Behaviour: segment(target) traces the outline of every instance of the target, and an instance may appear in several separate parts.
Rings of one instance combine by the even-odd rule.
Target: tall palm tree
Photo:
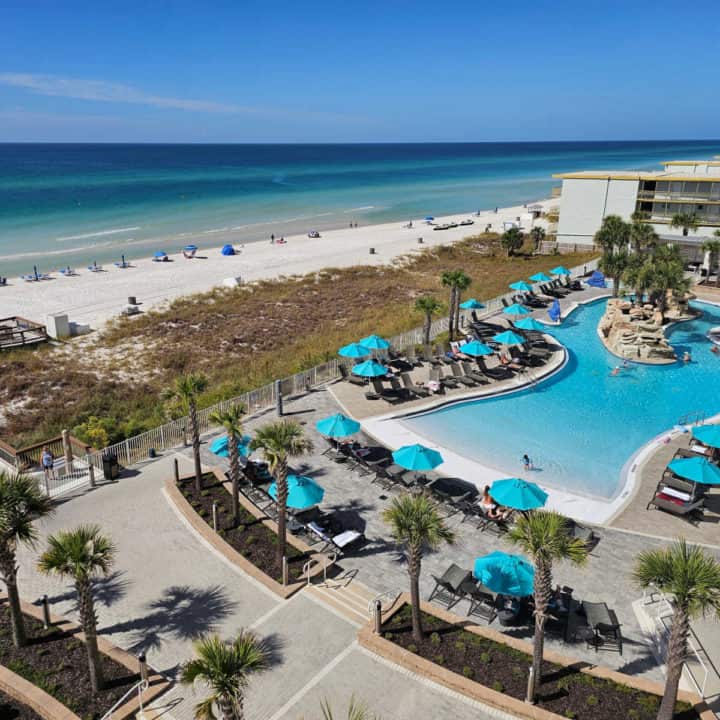
[[[390,505],[383,513],[383,519],[390,527],[394,539],[405,546],[405,552],[410,580],[413,637],[420,643],[423,638],[423,633],[420,606],[419,580],[424,549],[435,549],[443,542],[454,543],[454,534],[446,525],[435,504],[424,494],[417,495],[405,494],[393,499]]]
[[[207,685],[213,694],[195,706],[195,717],[199,720],[215,720],[213,705],[218,707],[222,720],[244,720],[243,702],[250,676],[267,668],[270,660],[269,650],[251,631],[241,630],[231,643],[225,643],[216,635],[202,637],[193,643],[196,657],[182,665],[180,676],[181,684],[192,685],[199,681]]]
[[[444,271],[441,276],[441,282],[444,287],[450,288],[449,317],[449,339],[454,341],[457,320],[459,313],[459,300],[461,292],[469,287],[472,281],[462,270]]]
[[[104,685],[104,680],[97,640],[97,617],[94,606],[93,589],[93,579],[99,575],[108,575],[114,561],[115,549],[111,540],[102,534],[99,525],[81,525],[73,530],[61,531],[47,538],[48,547],[38,560],[38,567],[41,572],[48,574],[54,574],[73,581],[77,593],[81,627],[84,633],[89,665],[90,677],[93,690],[96,694]]]
[[[708,280],[713,268],[717,265],[720,257],[720,239],[716,240],[710,240],[703,243],[702,250],[710,253],[710,265],[708,271]],[[716,286],[720,287],[720,268],[717,268],[716,275]],[[720,230],[715,230],[714,235],[720,238]]]
[[[655,231],[651,225],[645,221],[645,215],[641,213],[634,213],[632,219],[629,232],[629,240],[634,253],[638,254],[657,245],[658,237]]]
[[[622,248],[609,252],[603,254],[598,264],[601,270],[613,280],[613,296],[617,297],[620,291],[621,281],[629,266],[631,257],[626,248]]]
[[[288,459],[312,451],[313,447],[311,440],[306,437],[300,424],[294,421],[283,420],[269,423],[258,429],[250,445],[251,450],[262,450],[275,480],[277,489],[278,529],[277,566],[281,568],[286,549],[286,517],[288,490],[287,480],[288,474]]]
[[[687,236],[690,230],[696,232],[700,225],[699,219],[696,213],[689,213],[681,212],[673,215],[669,224],[669,228],[681,228],[683,236]]]
[[[594,236],[594,243],[602,249],[604,257],[611,255],[617,251],[622,251],[627,249],[630,239],[630,225],[617,215],[607,215],[603,220],[601,226]]]
[[[415,310],[424,314],[423,335],[423,341],[425,346],[430,345],[430,334],[433,314],[437,313],[442,309],[442,305],[438,300],[431,296],[423,296],[416,299],[415,304]]]
[[[535,568],[534,583],[535,625],[534,633],[532,671],[533,675],[533,687],[528,689],[529,694],[528,701],[533,703],[541,678],[544,643],[544,629],[547,616],[547,608],[552,596],[553,582],[552,571],[554,562],[567,560],[577,565],[585,564],[588,552],[586,543],[580,539],[572,537],[567,519],[555,511],[537,510],[520,517],[515,525],[506,536],[508,541],[520,549],[533,560]]]
[[[50,515],[54,511],[50,499],[41,492],[36,481],[28,476],[0,472],[0,575],[7,589],[12,628],[13,643],[17,648],[26,644],[26,634],[17,585],[17,567],[16,552],[18,545],[22,544],[33,547],[37,540],[37,532],[33,524],[35,519]]]
[[[687,644],[691,618],[713,611],[720,619],[720,564],[711,556],[698,547],[689,547],[685,539],[681,538],[672,545],[660,550],[646,551],[639,555],[634,573],[635,581],[643,588],[654,587],[659,589],[669,598],[673,608],[673,613],[666,659],[667,673],[664,695],[657,716],[658,720],[671,720],[674,714],[682,668],[687,652]]]
[[[456,280],[455,319],[454,326],[457,333],[460,328],[460,305],[462,298],[462,294],[469,288],[472,283],[472,278],[462,271],[457,271]]]
[[[227,436],[230,470],[230,475],[232,486],[232,511],[234,524],[237,525],[239,518],[239,487],[241,470],[238,446],[238,440],[242,438],[243,431],[242,420],[245,410],[245,405],[237,404],[224,411],[215,411],[210,416],[210,421],[221,426],[226,430]]]
[[[177,378],[172,388],[163,394],[166,399],[171,398],[179,401],[188,416],[189,420],[195,469],[195,488],[198,493],[202,490],[202,469],[200,457],[200,437],[197,414],[197,398],[208,386],[208,379],[203,374],[188,373]]]
[[[546,232],[544,228],[540,226],[534,226],[530,231],[530,235],[533,241],[534,245],[534,249],[535,253],[538,253],[544,240],[546,236]]]

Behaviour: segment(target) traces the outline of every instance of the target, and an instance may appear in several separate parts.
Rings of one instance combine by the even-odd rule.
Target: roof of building
[[[712,182],[720,182],[720,175],[709,175],[701,176],[684,173],[677,173],[661,171],[602,171],[594,170],[592,171],[580,171],[565,173],[557,173],[552,175],[553,178],[564,179],[589,179],[612,180],[626,180],[630,181],[645,180],[662,180],[685,181]]]

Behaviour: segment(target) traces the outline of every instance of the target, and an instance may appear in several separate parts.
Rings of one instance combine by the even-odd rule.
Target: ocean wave
[[[134,231],[141,229],[140,226],[134,226],[132,227],[120,228],[89,233],[67,236],[56,238],[56,242],[62,242],[72,240],[78,240],[110,235]]]
[[[343,213],[347,214],[348,213],[357,212],[366,210],[375,209],[376,206],[372,205],[368,205],[370,206],[364,206],[348,209],[343,211]]]
[[[45,250],[21,253],[5,255],[0,255],[0,260],[9,261],[14,261],[29,258],[38,258],[50,256],[56,256],[75,253],[86,252],[94,249],[112,246],[114,244],[111,240],[107,242],[94,243],[87,245],[79,246],[71,248],[65,248],[58,250]]]

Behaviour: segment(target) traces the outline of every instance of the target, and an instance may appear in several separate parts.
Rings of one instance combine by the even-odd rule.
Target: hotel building
[[[562,246],[590,245],[605,216],[615,214],[629,221],[634,212],[642,211],[662,239],[675,241],[689,249],[698,247],[720,227],[720,158],[708,161],[671,161],[663,163],[664,170],[652,172],[614,171],[586,171],[557,174],[552,177],[562,179],[562,188],[559,200],[559,218],[556,231],[558,244]],[[699,223],[697,232],[690,231],[684,238],[682,228],[669,228],[672,216],[679,213],[695,214]]]

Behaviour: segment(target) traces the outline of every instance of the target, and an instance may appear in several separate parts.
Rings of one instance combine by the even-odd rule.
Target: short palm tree
[[[599,268],[613,280],[613,296],[617,297],[620,291],[621,281],[630,264],[630,255],[625,248],[603,254],[599,261]]]
[[[383,519],[390,526],[393,537],[399,543],[404,545],[410,582],[413,637],[420,643],[423,638],[423,634],[420,604],[419,581],[423,554],[426,549],[435,549],[443,542],[454,543],[454,534],[446,525],[436,506],[429,497],[423,494],[415,495],[405,494],[393,499],[390,505],[383,513]]]
[[[655,247],[658,241],[658,237],[651,224],[645,222],[645,216],[641,213],[633,213],[633,221],[630,226],[629,237],[630,243],[634,253],[638,254],[645,250]]]
[[[286,517],[288,490],[287,478],[288,474],[288,459],[312,451],[313,444],[304,434],[302,427],[295,421],[282,420],[269,423],[258,429],[250,445],[251,450],[261,449],[270,467],[270,471],[275,479],[277,491],[278,527],[277,566],[281,567],[286,551]]]
[[[193,643],[196,657],[183,665],[180,674],[180,682],[187,685],[194,685],[198,680],[210,687],[212,694],[195,707],[195,717],[199,720],[215,720],[216,716],[213,711],[213,706],[217,706],[222,720],[244,720],[243,704],[245,691],[249,682],[249,676],[268,668],[270,655],[264,644],[251,631],[241,630],[231,643],[225,643],[216,635],[202,637]]]
[[[630,241],[630,224],[626,222],[618,215],[607,215],[603,220],[599,229],[594,236],[594,243],[602,249],[604,257],[612,254],[616,251],[627,249]]]
[[[673,608],[672,621],[666,659],[667,673],[664,695],[657,716],[658,720],[670,720],[674,715],[680,678],[686,654],[691,618],[713,611],[720,618],[720,564],[711,556],[698,547],[688,546],[683,538],[664,549],[644,552],[639,555],[633,577],[641,588],[655,587],[668,596]]]
[[[102,534],[99,525],[82,525],[73,530],[59,532],[47,538],[48,547],[38,560],[38,567],[41,572],[48,574],[54,574],[73,581],[77,592],[80,622],[85,638],[92,688],[96,694],[105,684],[97,641],[97,617],[94,606],[93,589],[93,579],[99,575],[107,575],[113,564],[115,549],[111,540]]]
[[[514,254],[516,250],[520,250],[524,243],[524,237],[522,231],[517,227],[513,226],[506,230],[501,237],[501,245],[506,251],[508,259]]]
[[[577,565],[583,565],[587,559],[588,549],[586,543],[570,535],[570,527],[566,518],[555,511],[536,510],[520,517],[514,526],[506,536],[507,540],[532,559],[535,567],[534,586],[535,622],[532,669],[533,677],[533,687],[528,689],[529,696],[527,700],[533,703],[541,678],[544,643],[544,629],[547,616],[547,608],[552,596],[553,584],[552,570],[554,562],[567,560]]]
[[[710,263],[708,271],[708,281],[713,269],[717,265],[720,258],[720,239],[716,240],[710,240],[703,243],[702,250],[710,253]],[[720,287],[720,267],[716,267],[716,286]],[[720,238],[720,231],[716,230],[714,235]]]
[[[687,236],[691,229],[694,233],[700,225],[698,217],[696,213],[675,213],[672,217],[668,227],[682,229],[683,236]]]
[[[347,720],[380,720],[376,715],[371,714],[366,704],[358,701],[352,695],[347,712]],[[323,720],[335,720],[335,716],[326,698],[321,704],[321,710],[323,714]]]
[[[544,228],[540,226],[534,226],[530,231],[530,235],[533,241],[534,245],[534,249],[536,253],[539,252],[543,242],[546,236],[546,232]]]
[[[246,408],[241,404],[237,404],[224,411],[218,411],[210,414],[210,421],[223,427],[227,434],[230,469],[230,477],[232,485],[232,511],[234,524],[237,525],[239,520],[239,487],[241,470],[240,465],[240,454],[238,448],[238,440],[242,438],[243,429],[242,420]]]
[[[208,379],[201,374],[189,373],[176,378],[173,388],[163,394],[167,398],[172,398],[180,402],[189,419],[195,468],[195,487],[198,494],[202,489],[202,470],[200,456],[200,437],[197,413],[197,397],[208,387]]]
[[[21,609],[17,584],[17,567],[16,552],[18,545],[22,544],[33,547],[37,539],[37,532],[33,524],[33,520],[53,513],[51,500],[41,492],[36,481],[28,476],[0,472],[0,574],[7,589],[12,628],[13,643],[17,647],[23,646],[26,642],[25,626]]]
[[[415,310],[424,314],[423,335],[423,342],[425,346],[430,345],[430,335],[433,315],[441,310],[442,304],[436,299],[431,296],[423,296],[416,299],[415,304]]]

